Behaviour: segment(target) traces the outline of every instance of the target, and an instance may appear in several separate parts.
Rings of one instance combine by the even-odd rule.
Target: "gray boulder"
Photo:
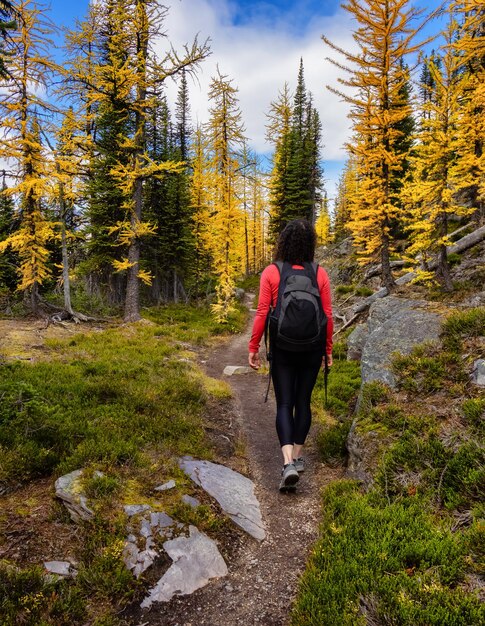
[[[363,384],[373,381],[381,381],[394,389],[396,380],[390,368],[392,354],[396,352],[403,354],[409,354],[415,346],[424,342],[437,341],[441,327],[441,316],[429,309],[429,302],[403,299],[391,296],[374,302],[370,308],[367,324],[368,330],[368,335],[362,350],[361,367]]]
[[[154,602],[167,602],[176,595],[187,595],[206,585],[211,579],[226,576],[228,571],[226,564],[215,543],[195,527],[189,526],[189,537],[181,537],[164,543],[163,548],[174,562],[164,575],[152,589],[141,605],[142,608],[150,608]]]
[[[361,365],[362,385],[374,381],[379,381],[394,389],[397,381],[391,369],[392,353],[409,354],[415,346],[424,342],[438,341],[441,325],[441,316],[430,308],[430,304],[425,301],[404,299],[390,296],[374,302],[370,308],[366,327],[360,324],[349,337],[349,358],[356,358],[361,350]],[[385,445],[383,438],[378,433],[359,428],[359,417],[358,412],[361,406],[362,388],[357,405],[357,414],[350,429],[347,444],[349,454],[347,472],[349,477],[362,481],[365,487],[369,487],[372,481],[372,475],[381,444]]]
[[[206,492],[217,500],[223,510],[233,521],[256,539],[261,540],[265,539],[265,531],[259,503],[254,493],[254,485],[252,481],[231,469],[221,465],[206,461],[196,460],[190,457],[184,457],[179,460],[179,467],[199,486],[203,488]]]

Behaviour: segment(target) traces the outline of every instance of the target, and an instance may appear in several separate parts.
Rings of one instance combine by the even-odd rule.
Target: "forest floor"
[[[229,571],[228,577],[210,583],[190,596],[177,597],[167,604],[155,604],[149,613],[139,613],[139,625],[149,626],[228,626],[261,624],[271,626],[283,626],[289,624],[291,607],[297,591],[298,580],[305,567],[310,550],[317,537],[319,521],[321,517],[321,490],[328,483],[341,477],[342,470],[324,467],[312,445],[312,432],[305,453],[307,467],[299,482],[295,493],[280,493],[278,489],[282,462],[275,429],[275,405],[273,391],[265,405],[264,398],[268,377],[254,373],[226,378],[233,390],[232,411],[225,412],[218,417],[226,422],[223,430],[232,441],[243,439],[245,446],[244,455],[247,460],[247,474],[254,481],[267,533],[264,541],[260,542],[235,531],[233,546],[221,546]],[[245,332],[232,338],[221,346],[200,355],[201,363],[211,377],[222,378],[225,365],[247,365],[247,349],[252,323],[251,317]],[[234,467],[241,463],[235,459],[219,460]]]

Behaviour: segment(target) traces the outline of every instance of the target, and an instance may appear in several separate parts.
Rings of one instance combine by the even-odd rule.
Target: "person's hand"
[[[248,362],[249,362],[250,367],[256,370],[260,368],[261,366],[261,362],[259,357],[259,353],[251,352],[249,352]]]
[[[332,354],[328,354],[327,357],[327,364],[329,368],[333,365],[333,359]],[[322,368],[326,367],[325,366],[325,355],[322,359]]]

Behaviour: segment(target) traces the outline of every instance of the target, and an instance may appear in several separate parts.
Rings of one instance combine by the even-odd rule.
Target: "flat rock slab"
[[[70,514],[72,520],[77,523],[81,521],[88,521],[94,516],[94,512],[89,508],[86,497],[83,492],[81,482],[83,470],[76,470],[57,479],[55,483],[55,495],[63,501]],[[96,476],[102,476],[102,472],[96,472]]]
[[[226,366],[223,371],[223,374],[227,376],[239,375],[251,373],[253,371],[251,367],[247,366]]]
[[[173,479],[165,483],[154,488],[155,491],[157,491],[161,492],[169,490],[175,488],[176,484],[174,480]]]
[[[46,571],[50,574],[63,577],[74,577],[77,573],[75,569],[69,561],[48,561],[43,564]]]
[[[187,595],[206,585],[211,579],[226,576],[228,572],[226,564],[215,543],[195,527],[189,526],[189,537],[181,537],[164,543],[163,548],[174,562],[164,575],[152,589],[141,605],[142,608],[150,608],[154,602],[168,602],[174,595]]]
[[[259,503],[254,493],[254,485],[251,480],[227,467],[207,461],[197,460],[190,457],[179,458],[179,466],[194,482],[205,490],[210,495],[215,498],[227,515],[239,526],[256,539],[261,540],[265,538],[265,531]]]

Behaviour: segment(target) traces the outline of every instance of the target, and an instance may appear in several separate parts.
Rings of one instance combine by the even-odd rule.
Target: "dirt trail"
[[[340,471],[323,467],[311,445],[311,433],[306,451],[307,467],[298,484],[297,492],[293,494],[280,494],[278,488],[281,466],[281,457],[274,425],[274,398],[272,391],[266,405],[263,400],[268,377],[254,373],[226,378],[234,390],[236,419],[235,429],[239,428],[245,436],[250,478],[254,481],[267,533],[266,539],[260,543],[247,536],[235,535],[235,546],[227,563],[230,574],[225,578],[211,583],[191,596],[176,598],[166,605],[154,605],[150,613],[143,614],[139,622],[147,626],[228,626],[260,624],[274,626],[288,625],[290,609],[296,593],[298,580],[304,568],[309,551],[317,536],[321,505],[320,492],[324,485],[340,476]],[[213,377],[222,378],[225,365],[245,365],[247,361],[247,348],[252,322],[252,318],[246,332],[236,337],[229,343],[207,354],[206,371]]]

